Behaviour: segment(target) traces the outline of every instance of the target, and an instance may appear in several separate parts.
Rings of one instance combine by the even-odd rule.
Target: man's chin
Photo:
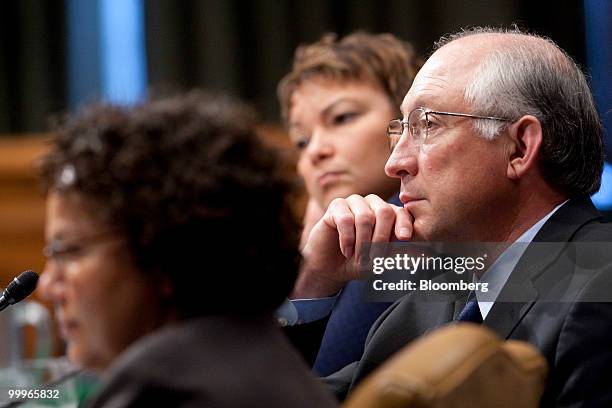
[[[435,234],[436,230],[433,226],[432,223],[428,223],[423,217],[415,217],[413,224],[413,233],[411,241],[421,242],[434,241],[443,241],[438,234]]]
[[[423,242],[432,241],[432,239],[422,231],[417,229],[418,228],[414,228],[413,232],[412,237],[409,241],[419,242]]]

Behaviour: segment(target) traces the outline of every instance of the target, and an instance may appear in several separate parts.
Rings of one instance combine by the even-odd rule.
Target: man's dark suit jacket
[[[612,225],[603,223],[600,215],[588,197],[568,201],[544,225],[535,237],[533,242],[609,242],[610,251],[584,255],[576,261],[576,254],[569,254],[558,245],[544,254],[529,247],[512,273],[498,298],[511,299],[518,293],[521,301],[495,303],[484,321],[484,325],[494,330],[501,338],[526,340],[536,346],[548,360],[550,373],[542,402],[542,406],[612,406],[612,387],[609,382],[612,377],[612,303],[583,302],[586,300],[612,298]],[[407,295],[390,307],[376,322],[369,333],[361,360],[324,379],[340,400],[365,376],[405,345],[420,336],[455,319],[466,301],[442,302],[419,302],[414,292]]]
[[[306,365],[290,346],[271,317],[254,320],[243,320],[224,317],[202,317],[163,329],[144,337],[128,348],[112,365],[106,374],[100,391],[90,403],[89,407],[227,407],[304,407],[333,407],[337,405],[328,390],[308,372]]]

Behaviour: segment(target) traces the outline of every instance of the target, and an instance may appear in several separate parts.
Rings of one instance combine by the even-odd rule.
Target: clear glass
[[[418,146],[425,144],[432,133],[436,130],[434,124],[430,119],[430,115],[441,115],[481,119],[508,122],[512,122],[513,120],[499,117],[475,115],[471,114],[453,112],[433,111],[423,107],[419,107],[411,111],[408,115],[407,120],[395,119],[389,122],[387,130],[390,151],[392,152],[399,141],[407,129],[411,139],[412,143]]]

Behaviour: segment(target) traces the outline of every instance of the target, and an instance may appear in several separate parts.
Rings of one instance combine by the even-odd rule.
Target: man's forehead
[[[432,105],[432,103],[440,103],[443,101],[450,101],[462,96],[466,82],[465,73],[455,73],[451,65],[441,66],[442,65],[429,68],[425,67],[414,80],[412,85],[402,103],[401,109],[405,114],[417,107],[423,106],[438,109],[441,107]]]
[[[463,92],[478,63],[478,50],[473,47],[452,43],[437,51],[428,59],[417,75],[401,106],[402,112],[407,113],[416,107],[423,106],[438,109],[442,106],[434,106],[430,104],[450,103],[461,100],[463,96]]]

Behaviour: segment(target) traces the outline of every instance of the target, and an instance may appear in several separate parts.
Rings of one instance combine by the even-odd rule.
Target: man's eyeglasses
[[[451,112],[435,111],[429,110],[423,107],[419,107],[411,111],[408,116],[407,120],[396,119],[389,122],[387,130],[390,151],[392,152],[407,128],[413,142],[417,145],[422,145],[426,143],[429,138],[439,130],[440,124],[433,119],[431,115],[441,115],[481,119],[508,122],[513,122],[513,120],[498,117],[474,115],[470,114]]]

